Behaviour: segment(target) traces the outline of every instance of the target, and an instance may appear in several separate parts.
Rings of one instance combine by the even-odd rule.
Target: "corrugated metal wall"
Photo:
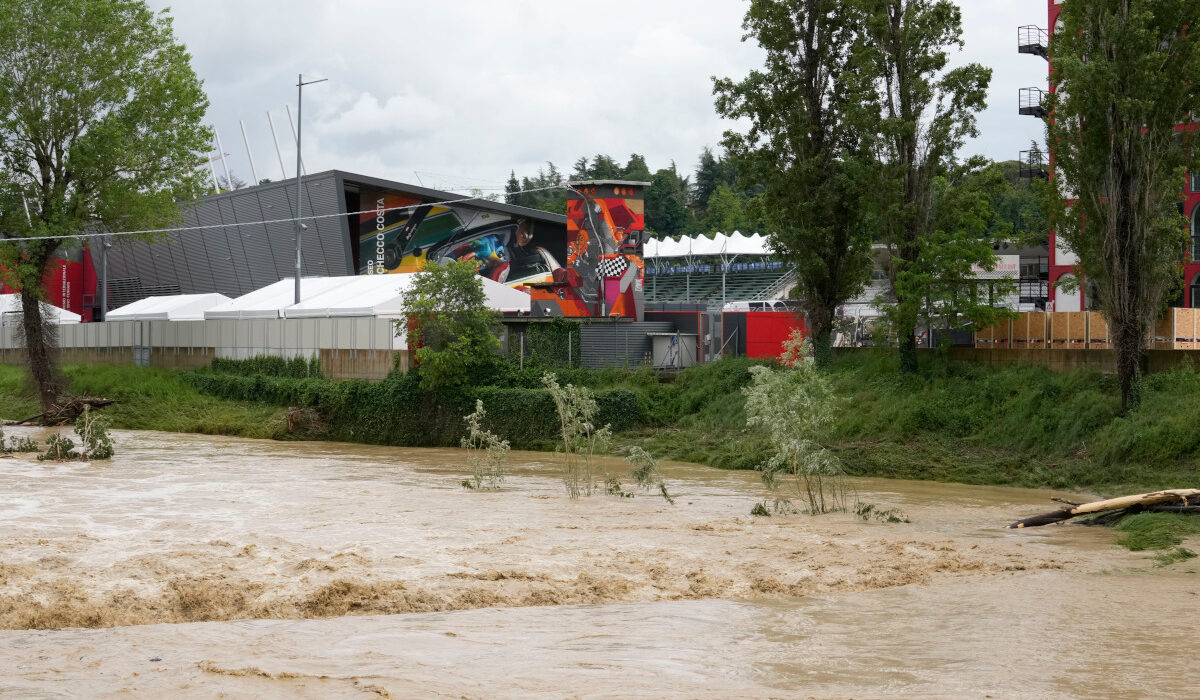
[[[223,228],[173,234],[153,243],[116,239],[108,254],[109,280],[127,279],[133,287],[178,284],[181,293],[217,292],[236,297],[292,275],[294,264],[294,223],[239,225],[234,221],[261,221],[292,218],[295,214],[295,185],[284,182],[208,197],[185,211],[182,226],[217,225]],[[308,220],[303,243],[303,275],[310,276],[354,275],[349,266],[349,241],[344,237],[341,217]],[[336,173],[332,171],[313,175],[305,179],[304,213],[309,216],[342,213],[344,197]],[[98,246],[91,249],[97,271],[100,267]]]
[[[262,355],[289,357],[308,357],[322,350],[389,351],[406,349],[406,341],[395,336],[393,323],[390,319],[367,317],[340,318],[212,320],[206,321],[123,321],[58,325],[59,347],[63,349],[99,349],[145,347],[188,351],[203,348],[214,348],[218,357],[241,359]],[[18,337],[18,325],[10,323],[0,326],[0,351],[24,348]]]
[[[602,321],[591,323],[584,322],[581,327],[581,355],[582,365],[587,368],[635,368],[643,364],[649,364],[651,360],[651,342],[648,333],[668,333],[676,331],[672,322],[643,322],[639,323]]]

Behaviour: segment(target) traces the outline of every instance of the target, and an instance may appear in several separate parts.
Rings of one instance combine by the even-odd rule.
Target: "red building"
[[[97,309],[97,295],[98,279],[91,257],[85,245],[69,259],[56,258],[49,261],[43,280],[46,303],[81,315],[83,321],[91,321]],[[0,292],[5,294],[14,293],[18,290],[0,281]]]
[[[1182,257],[1185,289],[1181,297],[1172,305],[1200,309],[1200,174],[1193,174],[1182,183],[1184,195],[1183,211],[1190,221],[1191,245]],[[1053,311],[1080,311],[1089,308],[1090,304],[1085,284],[1079,291],[1063,292],[1054,285],[1063,278],[1077,274],[1078,259],[1072,251],[1058,244],[1055,232],[1051,230],[1049,250],[1049,297]],[[1023,54],[1037,55],[1046,59],[1048,65],[1048,86],[1050,92],[1056,91],[1049,79],[1052,70],[1053,36],[1059,25],[1059,17],[1064,0],[1047,0],[1047,29],[1034,26],[1023,26],[1018,29],[1018,51]],[[1024,88],[1019,93],[1019,113],[1044,119],[1047,115],[1042,100],[1045,92],[1039,88]],[[1041,153],[1035,150],[1021,153],[1022,173],[1034,177],[1048,177],[1053,163],[1053,152],[1048,163],[1044,162]],[[1185,128],[1181,123],[1176,129]]]

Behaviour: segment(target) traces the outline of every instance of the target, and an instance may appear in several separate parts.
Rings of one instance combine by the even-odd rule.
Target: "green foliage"
[[[611,426],[598,427],[598,406],[587,387],[578,387],[571,384],[560,385],[552,372],[543,376],[543,384],[553,400],[559,420],[560,450],[563,460],[563,480],[569,497],[573,499],[593,494],[597,475],[593,472],[595,454],[607,452],[611,442]],[[603,482],[611,488],[608,476],[604,475]]]
[[[451,261],[444,264],[430,264],[418,274],[405,294],[401,320],[396,323],[398,336],[410,334],[409,347],[416,347],[415,355],[422,386],[431,389],[468,385],[481,369],[494,364],[500,345],[496,336],[499,326],[497,313],[488,307],[482,281],[473,263]]]
[[[937,178],[947,176],[967,137],[977,135],[977,114],[984,109],[992,71],[974,63],[948,69],[950,48],[962,46],[961,9],[949,0],[862,0],[867,19],[863,34],[855,49],[865,79],[851,102],[860,105],[855,125],[882,136],[875,149],[878,164],[869,202],[891,257],[896,330],[900,340],[901,370],[916,372],[915,329],[924,301],[917,281],[931,269],[948,265],[928,262],[929,255],[943,255],[932,209]]]
[[[1058,238],[1079,257],[1079,267],[1107,318],[1117,355],[1123,406],[1136,405],[1134,388],[1147,338],[1165,303],[1181,285],[1181,259],[1188,243],[1187,221],[1179,209],[1185,172],[1200,169],[1194,129],[1176,130],[1176,124],[1192,122],[1200,107],[1200,88],[1194,78],[1200,70],[1200,37],[1188,29],[1200,23],[1200,8],[1189,0],[1094,0],[1064,4],[1054,39],[1054,87],[1045,107],[1056,116],[1047,122],[1048,141],[1054,150],[1055,176],[1044,189],[1044,203],[1053,221]]]
[[[857,502],[853,508],[855,515],[864,521],[874,520],[885,523],[907,523],[911,522],[905,514],[898,509],[882,509],[873,504],[862,502]]]
[[[44,452],[38,455],[37,459],[40,461],[67,461],[80,458],[80,453],[75,451],[73,441],[62,434],[54,433],[47,439]]]
[[[626,457],[626,462],[634,467],[630,474],[639,489],[645,492],[655,488],[659,493],[669,504],[674,505],[676,500],[670,494],[658,469],[658,462],[649,452],[638,446],[633,446]]]
[[[42,448],[36,441],[26,436],[19,437],[14,436],[9,439],[7,444],[4,448],[4,452],[17,453],[29,453],[40,452]]]
[[[552,162],[547,162],[545,168],[540,168],[535,176],[518,179],[514,171],[506,184],[506,194],[505,201],[510,204],[565,215],[568,193],[565,187],[566,181],[563,175]],[[562,189],[544,189],[546,188],[564,188]]]
[[[896,328],[914,327],[919,319],[929,328],[954,329],[991,326],[1008,313],[1003,306],[1006,296],[1016,290],[1010,279],[976,282],[973,266],[992,271],[996,264],[994,241],[1007,239],[1012,231],[1005,222],[1000,222],[992,203],[997,192],[1008,187],[1000,170],[984,166],[981,160],[956,169],[950,176],[935,178],[932,190],[932,221],[927,232],[916,241],[917,257],[898,269],[895,276],[896,303],[886,305],[886,315]]]
[[[1178,547],[1168,552],[1162,552],[1154,557],[1157,566],[1161,567],[1196,558],[1198,555],[1193,551],[1183,547]]]
[[[0,263],[6,281],[31,299],[40,297],[49,259],[85,227],[126,231],[152,229],[171,224],[181,217],[177,201],[191,201],[202,189],[203,174],[196,168],[210,148],[211,131],[202,124],[208,101],[184,46],[175,39],[167,14],[155,14],[140,0],[64,0],[48,3],[37,0],[0,0],[0,231],[7,237],[35,237],[35,241],[0,247]],[[39,330],[43,320],[37,304],[27,304],[23,320],[31,371],[44,409],[56,400],[61,381],[51,351],[53,338]]]
[[[513,362],[519,362],[518,357],[524,351],[524,364],[532,370],[541,369],[579,367],[581,347],[580,322],[559,317],[546,322],[532,322],[525,326],[523,343],[516,333],[510,336],[508,353]]]
[[[791,511],[791,497],[804,499],[808,513],[819,514],[845,509],[846,488],[840,460],[825,447],[837,410],[837,402],[831,383],[811,363],[799,363],[792,369],[775,370],[765,367],[752,367],[752,384],[745,389],[747,424],[764,430],[774,452],[760,468],[764,483],[772,493],[776,512]]]
[[[85,405],[83,413],[77,418],[74,429],[81,442],[80,458],[86,460],[99,460],[112,458],[114,452],[113,441],[109,434],[110,422],[104,415],[93,415],[90,406]]]
[[[692,233],[697,225],[688,208],[688,178],[679,174],[673,161],[670,168],[658,170],[653,176],[645,195],[646,225],[647,230],[658,237],[676,237]]]
[[[749,217],[763,220],[773,248],[794,266],[805,313],[822,350],[819,361],[826,362],[836,309],[860,291],[871,273],[870,247],[876,226],[863,200],[871,192],[872,140],[877,131],[862,104],[863,31],[868,15],[861,2],[822,0],[798,3],[781,0],[752,0],[744,19],[745,39],[756,41],[766,54],[766,66],[738,82],[723,78],[714,82],[717,112],[725,118],[750,121],[750,130],[727,130],[723,142],[738,170],[765,188],[754,201]],[[729,186],[716,185],[707,203],[708,221],[718,220],[721,226],[743,227],[747,217]]]
[[[1164,550],[1181,544],[1185,538],[1200,534],[1200,517],[1188,515],[1165,513],[1141,513],[1122,518],[1114,527],[1120,534],[1117,543],[1133,551]]]
[[[310,358],[299,357],[285,358],[273,356],[256,356],[256,357],[240,360],[220,358],[214,358],[209,368],[214,372],[251,376],[256,375],[299,378],[322,377],[319,357],[314,356]]]
[[[545,389],[526,388],[521,375],[507,377],[518,385],[495,385],[506,377],[495,377],[476,387],[454,387],[433,391],[423,390],[417,374],[393,375],[379,382],[233,375],[199,371],[184,377],[200,393],[234,401],[256,401],[283,407],[305,407],[314,409],[327,426],[326,439],[374,444],[420,446],[458,446],[462,433],[462,416],[470,412],[478,399],[490,408],[480,427],[519,448],[547,447],[561,431],[554,401]],[[612,389],[594,393],[599,419],[623,431],[638,424],[643,416],[637,395],[628,390]]]
[[[487,414],[482,401],[477,399],[474,412],[464,417],[467,427],[467,435],[463,437],[460,444],[467,452],[473,475],[468,483],[472,489],[498,489],[505,479],[507,458],[510,450],[508,441],[502,440],[481,427]]]

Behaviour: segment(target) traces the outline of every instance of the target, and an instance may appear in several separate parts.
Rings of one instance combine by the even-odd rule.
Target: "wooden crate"
[[[975,333],[975,347],[979,349],[1010,349],[1012,319],[1003,319],[997,325],[981,329]]]
[[[1086,344],[1088,349],[1111,349],[1112,345],[1107,322],[1102,313],[1093,311],[1088,312],[1087,327],[1087,334],[1088,338]]]
[[[1175,315],[1175,333],[1174,340],[1176,349],[1196,349],[1198,345],[1197,332],[1197,310],[1188,308],[1172,309]]]
[[[1053,312],[1048,314],[1049,318],[1049,347],[1053,349],[1085,349],[1087,342],[1087,327],[1088,319],[1087,312]]]
[[[1012,325],[1012,348],[1017,349],[1045,349],[1047,345],[1047,312],[1027,312],[1018,315]]]

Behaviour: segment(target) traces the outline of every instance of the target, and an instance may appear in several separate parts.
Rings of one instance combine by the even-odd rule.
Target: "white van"
[[[759,300],[755,301],[743,301],[727,302],[722,308],[722,312],[742,312],[765,311],[788,311],[792,308],[786,300]]]

